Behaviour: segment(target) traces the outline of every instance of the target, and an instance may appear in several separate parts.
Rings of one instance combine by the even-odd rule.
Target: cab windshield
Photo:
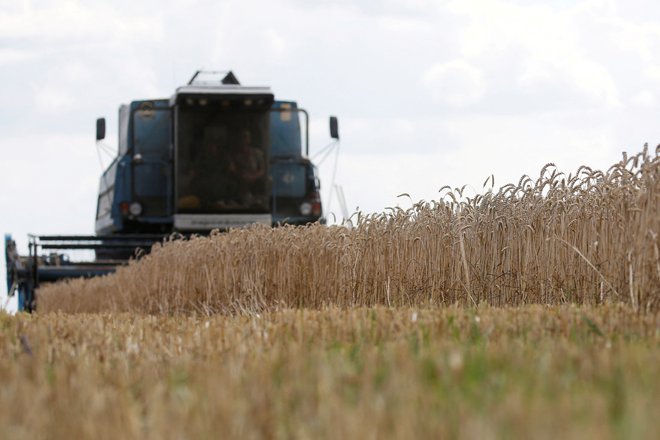
[[[179,213],[255,213],[269,212],[268,165],[268,114],[264,111],[238,108],[230,103],[223,107],[222,103],[192,106],[181,105],[177,110],[176,157],[176,208]]]

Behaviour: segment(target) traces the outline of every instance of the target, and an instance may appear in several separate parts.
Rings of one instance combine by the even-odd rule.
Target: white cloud
[[[269,29],[264,32],[264,39],[272,55],[279,57],[283,56],[287,52],[288,46],[286,39],[277,31],[273,29]]]
[[[429,34],[432,30],[432,26],[427,22],[419,18],[408,18],[396,16],[385,16],[378,20],[380,25],[384,30],[403,34],[412,33],[417,35],[424,34]]]
[[[109,34],[114,38],[129,39],[136,38],[147,39],[160,38],[163,33],[163,29],[154,14],[149,15],[135,16],[129,12],[122,14],[120,10],[111,4],[95,4],[71,0],[51,2],[24,2],[20,8],[0,10],[0,37],[7,38],[35,38],[46,41],[53,38],[60,39],[64,38],[80,40],[86,38],[93,38],[99,41],[107,41]]]
[[[38,56],[38,53],[32,50],[26,50],[12,49],[0,48],[0,65],[8,65],[20,63],[32,60],[33,59]]]
[[[659,86],[660,84],[660,64],[658,65],[652,65],[645,68],[644,69],[642,73],[643,73],[644,77],[658,83]]]
[[[643,90],[637,94],[632,98],[632,102],[637,105],[645,107],[655,107],[657,104],[657,95],[653,92],[649,90]]]
[[[486,83],[483,75],[478,68],[463,60],[453,60],[446,63],[436,64],[424,72],[421,79],[421,83],[428,88],[431,95],[435,100],[443,102],[452,106],[463,107],[467,106],[476,102],[486,94]]]
[[[34,101],[37,110],[48,114],[56,114],[70,111],[74,106],[76,102],[75,96],[71,93],[67,91],[59,89],[54,89],[47,86],[35,85],[33,87]]]
[[[463,0],[451,3],[450,10],[469,19],[469,24],[462,29],[460,43],[463,56],[468,61],[483,66],[489,75],[497,76],[498,63],[510,53],[516,53],[514,59],[521,67],[515,74],[523,91],[532,88],[569,88],[582,97],[578,100],[589,106],[595,105],[613,109],[621,105],[620,94],[616,82],[606,64],[594,58],[590,47],[584,47],[583,39],[595,26],[593,16],[598,15],[597,23],[608,20],[612,10],[602,1],[582,1],[569,8],[553,7],[547,4],[521,4],[497,0]],[[516,82],[509,82],[510,91],[515,94]],[[619,28],[606,28],[606,32],[614,33]]]
[[[584,99],[590,102],[605,108],[618,108],[621,104],[618,88],[612,76],[604,66],[587,60],[556,62],[538,59],[531,59],[527,64],[519,79],[521,86],[528,88],[540,88],[554,84],[570,88]]]

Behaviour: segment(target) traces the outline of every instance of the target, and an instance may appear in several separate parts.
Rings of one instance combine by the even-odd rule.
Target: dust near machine
[[[37,305],[35,290],[42,283],[77,277],[91,277],[110,273],[136,255],[172,235],[206,234],[213,230],[224,230],[258,224],[270,225],[324,223],[317,170],[309,158],[309,118],[307,112],[292,101],[277,101],[269,87],[242,86],[232,72],[207,72],[197,71],[186,86],[179,87],[170,99],[137,100],[119,108],[118,154],[100,177],[94,236],[29,236],[29,255],[20,256],[11,235],[5,235],[8,295],[18,295],[18,310],[33,311]],[[105,118],[99,118],[96,124],[97,143],[105,138]],[[337,118],[330,117],[330,136],[338,141]],[[71,257],[75,253],[88,255],[80,258]]]

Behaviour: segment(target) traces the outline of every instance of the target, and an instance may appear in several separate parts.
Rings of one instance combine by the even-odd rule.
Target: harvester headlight
[[[312,206],[310,203],[306,202],[305,202],[301,204],[299,208],[302,215],[307,216],[311,214],[312,212]]]
[[[143,208],[141,204],[137,202],[132,202],[134,203],[131,203],[129,208],[129,212],[132,216],[136,216],[136,217],[141,215],[143,211]]]

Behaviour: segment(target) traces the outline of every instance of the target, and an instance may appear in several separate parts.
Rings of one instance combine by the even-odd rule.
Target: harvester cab
[[[198,81],[199,71],[187,85],[178,88],[169,100],[134,101],[129,105],[121,107],[119,113],[119,153],[117,159],[101,177],[96,223],[96,234],[134,233],[207,232],[214,229],[225,229],[257,223],[271,224],[268,148],[269,144],[269,110],[275,98],[268,87],[247,87],[239,85],[231,71],[218,83]]]

